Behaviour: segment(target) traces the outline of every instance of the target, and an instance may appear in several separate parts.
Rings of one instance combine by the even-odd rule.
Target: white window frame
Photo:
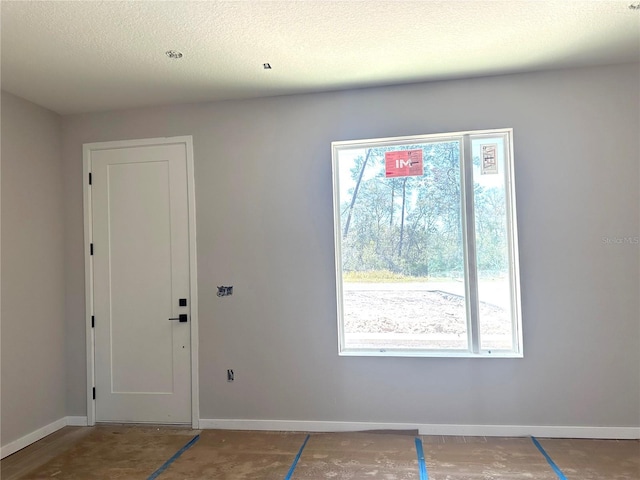
[[[332,163],[335,253],[336,286],[339,356],[436,357],[523,358],[523,346],[518,243],[516,209],[516,201],[513,157],[513,128],[508,128],[496,129],[358,140],[332,142]],[[398,145],[399,146],[434,142],[457,141],[460,145],[461,205],[462,231],[464,242],[464,261],[467,319],[468,350],[390,349],[386,347],[378,349],[349,349],[345,347],[343,300],[342,244],[340,206],[339,152],[343,150],[375,148]],[[510,282],[512,332],[513,338],[513,350],[496,350],[482,349],[480,343],[480,328],[475,236],[475,221],[473,191],[473,171],[472,138],[504,136],[505,191]]]

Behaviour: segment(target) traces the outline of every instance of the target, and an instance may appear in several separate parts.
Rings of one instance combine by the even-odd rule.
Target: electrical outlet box
[[[228,369],[227,372],[227,381],[229,382],[233,382],[234,380],[234,372],[232,369]]]
[[[219,286],[217,287],[218,293],[217,291],[217,296],[221,297],[224,296],[229,296],[233,294],[233,286]]]

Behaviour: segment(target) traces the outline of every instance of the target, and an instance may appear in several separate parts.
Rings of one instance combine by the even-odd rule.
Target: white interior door
[[[184,143],[163,145],[147,145],[91,151],[89,166],[92,175],[91,198],[93,256],[93,314],[95,318],[95,412],[97,421],[124,422],[191,423],[191,349],[190,326],[191,314],[189,260],[189,213],[186,149]]]

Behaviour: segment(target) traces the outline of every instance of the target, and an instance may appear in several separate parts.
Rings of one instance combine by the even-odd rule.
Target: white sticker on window
[[[498,174],[497,149],[497,144],[485,144],[481,146],[482,155],[481,174]]]

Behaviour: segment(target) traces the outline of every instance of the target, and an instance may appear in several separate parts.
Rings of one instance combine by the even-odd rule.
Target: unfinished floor
[[[67,427],[1,461],[1,476],[3,480],[28,479],[156,479],[165,480],[206,479],[271,480],[305,479],[465,480],[524,479],[549,480],[640,480],[640,442],[635,440],[536,439],[530,438],[422,436],[412,432],[306,433],[208,430],[204,431],[167,427],[106,425],[94,427]]]

